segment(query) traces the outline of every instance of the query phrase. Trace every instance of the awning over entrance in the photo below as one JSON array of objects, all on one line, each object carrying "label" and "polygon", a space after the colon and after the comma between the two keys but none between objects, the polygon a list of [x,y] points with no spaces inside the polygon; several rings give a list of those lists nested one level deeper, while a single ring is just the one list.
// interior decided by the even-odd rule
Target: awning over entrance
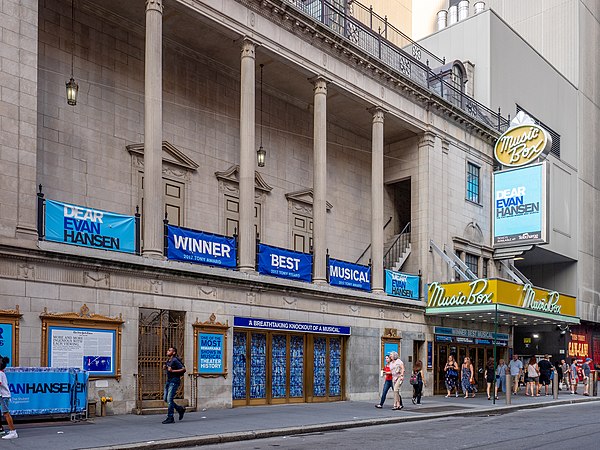
[{"label": "awning over entrance", "polygon": [[534,287],[528,284],[524,285],[498,279],[480,279],[467,282],[445,283],[432,282],[428,287],[428,297],[426,315],[442,316],[478,322],[494,323],[497,317],[498,325],[576,324],[580,324],[580,320],[576,315],[576,298],[556,292]]}]

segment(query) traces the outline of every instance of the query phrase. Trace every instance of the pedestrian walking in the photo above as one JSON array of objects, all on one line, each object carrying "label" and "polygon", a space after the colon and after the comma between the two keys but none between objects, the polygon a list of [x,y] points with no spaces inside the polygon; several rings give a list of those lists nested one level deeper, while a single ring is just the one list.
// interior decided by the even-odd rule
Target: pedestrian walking
[{"label": "pedestrian walking", "polygon": [[495,395],[495,399],[498,399],[498,392],[500,388],[504,394],[506,392],[507,387],[506,384],[506,376],[508,367],[505,363],[504,359],[501,358],[496,369],[496,376]]},{"label": "pedestrian walking", "polygon": [[570,378],[569,374],[570,370],[569,366],[566,362],[565,359],[561,359],[559,368],[560,366],[562,376],[561,378],[563,386],[563,388],[569,390],[570,392]]},{"label": "pedestrian walking", "polygon": [[376,408],[382,408],[384,403],[387,396],[388,391],[393,388],[392,374],[391,372],[390,365],[391,359],[389,355],[385,355],[385,363],[384,367],[382,371],[382,377],[383,375],[385,380],[384,383],[383,390],[381,398],[379,404],[375,405]]},{"label": "pedestrian walking", "polygon": [[[7,377],[4,371],[9,362],[9,358],[5,356],[0,358],[0,410],[6,421],[9,429],[8,433],[1,437],[4,439],[14,439],[19,438],[13,422],[9,409],[9,405],[11,397],[10,389],[9,389]],[[3,431],[1,424],[0,423],[0,428]]]},{"label": "pedestrian walking", "polygon": [[[528,380],[526,388],[526,396],[539,396],[539,390],[538,386],[539,380],[539,370],[536,358],[532,356],[529,361],[527,365],[526,371]],[[530,388],[531,390],[531,394],[529,394]]]},{"label": "pedestrian walking", "polygon": [[420,405],[422,396],[423,386],[427,386],[426,385],[425,377],[423,371],[423,365],[421,360],[418,360],[414,365],[410,380],[410,383],[413,387],[413,395],[412,400],[413,404]]},{"label": "pedestrian walking", "polygon": [[445,375],[445,384],[447,391],[446,398],[450,397],[453,389],[455,390],[455,396],[458,397],[458,393],[459,389],[458,384],[459,369],[458,364],[452,354],[449,354],[447,362],[444,369]]},{"label": "pedestrian walking", "polygon": [[571,362],[570,371],[571,394],[577,394],[578,376],[577,358],[572,358]]},{"label": "pedestrian walking", "polygon": [[390,353],[391,358],[390,367],[392,375],[393,388],[394,396],[394,405],[391,410],[399,410],[403,409],[403,405],[401,396],[400,392],[400,388],[403,382],[405,369],[403,362],[399,358],[398,353],[394,351]]},{"label": "pedestrian walking", "polygon": [[545,395],[547,396],[551,394],[549,394],[549,386],[553,377],[552,373],[554,369],[553,365],[549,360],[550,357],[547,353],[542,360],[538,364],[539,374],[538,394],[540,394],[542,386],[544,386]]},{"label": "pedestrian walking", "polygon": [[590,380],[591,370],[590,365],[592,361],[592,359],[588,357],[588,359],[587,357],[582,365],[583,382],[584,386],[584,391],[583,395],[585,396],[589,396],[589,390]]},{"label": "pedestrian walking", "polygon": [[179,420],[183,419],[185,412],[185,408],[176,404],[174,398],[181,382],[181,378],[187,370],[177,354],[177,349],[171,346],[167,351],[168,360],[165,362],[164,366],[166,373],[166,381],[164,389],[164,400],[168,405],[167,418],[161,423],[166,424],[174,423],[174,411],[177,410]]},{"label": "pedestrian walking", "polygon": [[486,380],[487,389],[486,389],[488,401],[491,399],[492,385],[494,384],[495,380],[494,359],[491,357],[489,357],[485,367],[484,376]]},{"label": "pedestrian walking", "polygon": [[513,383],[513,394],[516,395],[519,390],[519,384],[523,371],[523,362],[519,359],[517,354],[513,354],[512,360],[510,361],[508,366],[509,368]]},{"label": "pedestrian walking", "polygon": [[462,389],[464,393],[464,398],[468,398],[470,393],[474,399],[475,393],[476,388],[475,383],[473,366],[470,357],[464,357],[464,361],[461,367],[461,381]]}]

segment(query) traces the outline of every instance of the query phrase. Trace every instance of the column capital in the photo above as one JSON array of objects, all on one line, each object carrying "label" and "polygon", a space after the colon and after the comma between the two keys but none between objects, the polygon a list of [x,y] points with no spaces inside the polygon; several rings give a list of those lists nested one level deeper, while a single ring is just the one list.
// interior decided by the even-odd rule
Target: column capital
[{"label": "column capital", "polygon": [[151,11],[151,10],[156,11],[162,14],[163,12],[163,0],[146,0],[146,12]]},{"label": "column capital", "polygon": [[241,52],[241,56],[242,58],[249,57],[255,59],[256,54],[255,56],[256,51],[257,43],[251,39],[247,37],[246,37],[242,39]]},{"label": "column capital", "polygon": [[366,109],[373,115],[372,123],[383,123],[384,121],[385,114],[387,111],[381,107],[380,106],[377,106]]},{"label": "column capital", "polygon": [[327,84],[330,82],[326,78],[320,75],[308,79],[313,84],[314,88],[314,93],[317,94],[327,94]]},{"label": "column capital", "polygon": [[428,131],[426,131],[420,136],[418,146],[419,148],[429,146],[433,146],[435,141],[436,135],[435,133]]}]

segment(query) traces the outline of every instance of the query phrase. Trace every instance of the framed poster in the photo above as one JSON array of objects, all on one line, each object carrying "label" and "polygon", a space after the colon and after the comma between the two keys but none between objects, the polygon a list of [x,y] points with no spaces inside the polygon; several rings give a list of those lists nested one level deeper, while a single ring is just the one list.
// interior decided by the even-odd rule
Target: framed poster
[{"label": "framed poster", "polygon": [[114,318],[89,313],[89,308],[84,304],[79,313],[48,313],[46,309],[41,315],[42,323],[42,365],[54,368],[76,368],[87,371],[90,378],[120,378],[121,327],[123,322],[122,317]]},{"label": "framed poster", "polygon": [[198,318],[193,325],[194,333],[194,374],[202,377],[211,378],[222,376],[227,378],[227,332],[229,328],[228,323],[223,324],[216,321],[216,316],[213,312],[207,322],[199,323]]},{"label": "framed poster", "polygon": [[0,356],[8,356],[10,360],[8,366],[9,367],[15,367],[19,365],[19,323],[22,315],[19,310],[19,306],[17,304],[14,310],[0,310]]},{"label": "framed poster", "polygon": [[399,357],[401,356],[401,349],[400,345],[401,341],[401,336],[396,329],[390,328],[385,328],[384,333],[381,339],[381,367],[383,368],[385,361],[385,356],[394,351],[398,353]]}]

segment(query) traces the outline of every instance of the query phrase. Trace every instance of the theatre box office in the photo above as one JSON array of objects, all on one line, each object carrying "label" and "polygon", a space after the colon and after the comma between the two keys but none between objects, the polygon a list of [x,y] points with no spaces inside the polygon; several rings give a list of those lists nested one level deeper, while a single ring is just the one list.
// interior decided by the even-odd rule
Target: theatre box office
[{"label": "theatre box office", "polygon": [[[468,329],[435,327],[435,347],[434,351],[435,389],[437,393],[443,390],[444,374],[443,370],[448,355],[453,354],[460,364],[465,356],[470,356],[476,371],[483,369],[488,358],[493,356],[495,346],[497,359],[508,357],[507,350],[509,335],[497,331],[507,331],[512,327],[528,326],[545,324],[579,324],[579,319],[576,315],[576,298],[560,293],[498,279],[478,279],[466,282],[444,283],[434,282],[428,285],[426,315],[461,320],[470,325]],[[477,382],[483,387],[483,374],[479,373]]]},{"label": "theatre box office", "polygon": [[233,350],[233,406],[303,402],[335,401],[344,399],[344,350],[347,338],[351,332],[350,327],[243,317],[234,317]]}]

